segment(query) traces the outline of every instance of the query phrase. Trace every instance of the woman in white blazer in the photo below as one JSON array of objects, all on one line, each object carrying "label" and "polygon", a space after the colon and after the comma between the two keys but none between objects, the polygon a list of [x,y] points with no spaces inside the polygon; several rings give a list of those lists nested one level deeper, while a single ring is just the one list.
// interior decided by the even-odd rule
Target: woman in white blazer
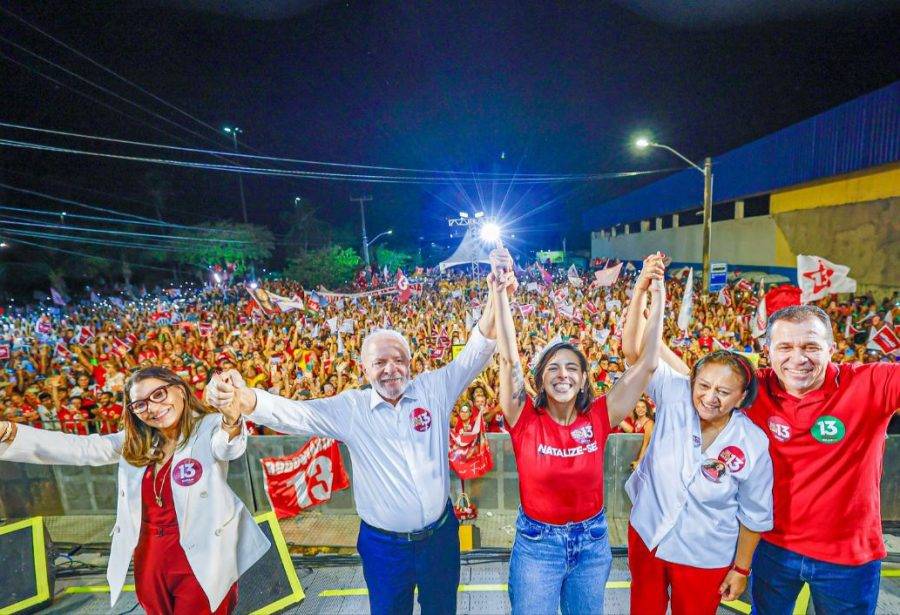
[{"label": "woman in white blazer", "polygon": [[41,464],[102,465],[118,463],[118,504],[107,574],[113,606],[120,595],[133,554],[137,600],[148,614],[201,613],[231,614],[237,601],[237,581],[271,546],[251,515],[226,482],[228,462],[241,456],[246,451],[247,431],[241,416],[226,409],[220,414],[199,401],[181,378],[167,368],[151,367],[134,373],[125,386],[124,431],[115,434],[82,436],[41,430],[0,420],[0,456],[2,460]]}]

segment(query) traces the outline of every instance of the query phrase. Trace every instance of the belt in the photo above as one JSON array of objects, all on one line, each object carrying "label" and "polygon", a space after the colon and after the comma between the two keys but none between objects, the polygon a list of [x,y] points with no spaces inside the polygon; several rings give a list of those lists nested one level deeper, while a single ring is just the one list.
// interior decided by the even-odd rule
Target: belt
[{"label": "belt", "polygon": [[366,526],[377,533],[409,542],[417,542],[425,540],[432,536],[436,531],[446,523],[452,513],[452,507],[448,505],[439,519],[431,524],[420,530],[409,532],[395,532],[378,528],[367,523],[363,522]]}]

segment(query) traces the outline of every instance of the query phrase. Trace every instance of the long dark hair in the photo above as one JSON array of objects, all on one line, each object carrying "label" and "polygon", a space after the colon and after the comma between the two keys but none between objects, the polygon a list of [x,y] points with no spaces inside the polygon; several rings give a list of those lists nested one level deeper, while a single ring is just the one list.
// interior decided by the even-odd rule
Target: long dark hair
[{"label": "long dark hair", "polygon": [[720,364],[729,366],[741,379],[743,383],[743,389],[745,393],[737,408],[742,409],[748,408],[756,399],[758,392],[758,382],[753,366],[745,356],[729,350],[717,350],[704,356],[694,364],[690,374],[690,380],[692,390],[696,378],[703,366],[709,364]]},{"label": "long dark hair", "polygon": [[543,386],[543,375],[547,365],[557,353],[563,350],[568,350],[576,354],[581,370],[586,376],[584,385],[577,395],[575,401],[575,406],[578,413],[583,413],[588,411],[594,398],[590,378],[587,359],[581,351],[573,345],[567,342],[558,342],[544,350],[535,368],[535,380],[537,395],[535,402],[535,408],[540,409],[546,408],[548,404],[547,394]]},{"label": "long dark hair", "polygon": [[124,403],[123,421],[126,433],[123,445],[122,454],[125,460],[133,466],[142,467],[161,461],[163,457],[163,452],[160,446],[161,436],[158,431],[137,417],[127,408],[132,401],[131,394],[133,386],[140,381],[153,378],[179,388],[184,399],[184,407],[179,423],[179,447],[185,445],[200,422],[203,415],[217,412],[197,399],[186,382],[171,370],[157,365],[139,370],[130,376],[124,387]]}]

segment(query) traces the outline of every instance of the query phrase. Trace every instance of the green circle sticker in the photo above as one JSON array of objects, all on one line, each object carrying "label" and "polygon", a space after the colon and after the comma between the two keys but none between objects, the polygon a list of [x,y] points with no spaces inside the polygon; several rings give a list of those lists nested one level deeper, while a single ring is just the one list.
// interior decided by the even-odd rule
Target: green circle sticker
[{"label": "green circle sticker", "polygon": [[824,415],[817,419],[811,430],[812,436],[821,443],[828,444],[836,443],[843,439],[845,435],[845,427],[842,421],[834,416]]}]

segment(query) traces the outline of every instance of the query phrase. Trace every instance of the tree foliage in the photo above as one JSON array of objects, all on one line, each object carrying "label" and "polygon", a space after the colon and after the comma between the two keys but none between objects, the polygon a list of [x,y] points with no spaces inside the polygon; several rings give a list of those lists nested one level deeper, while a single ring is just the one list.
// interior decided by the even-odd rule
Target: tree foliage
[{"label": "tree foliage", "polygon": [[413,261],[413,255],[405,252],[392,250],[382,246],[377,246],[375,250],[375,260],[380,268],[387,267],[389,271],[393,274],[400,268],[406,270]]},{"label": "tree foliage", "polygon": [[204,268],[215,264],[236,263],[236,273],[242,273],[250,263],[263,261],[270,257],[274,246],[274,236],[267,227],[247,224],[239,224],[223,221],[201,225],[188,232],[179,232],[179,236],[190,237],[196,241],[179,243],[180,251],[168,253],[175,262]]},{"label": "tree foliage", "polygon": [[315,250],[301,251],[294,257],[290,259],[284,273],[288,277],[295,280],[307,288],[315,288],[321,285],[331,289],[351,283],[356,271],[362,263],[358,254],[351,248],[343,248],[336,245]]}]

